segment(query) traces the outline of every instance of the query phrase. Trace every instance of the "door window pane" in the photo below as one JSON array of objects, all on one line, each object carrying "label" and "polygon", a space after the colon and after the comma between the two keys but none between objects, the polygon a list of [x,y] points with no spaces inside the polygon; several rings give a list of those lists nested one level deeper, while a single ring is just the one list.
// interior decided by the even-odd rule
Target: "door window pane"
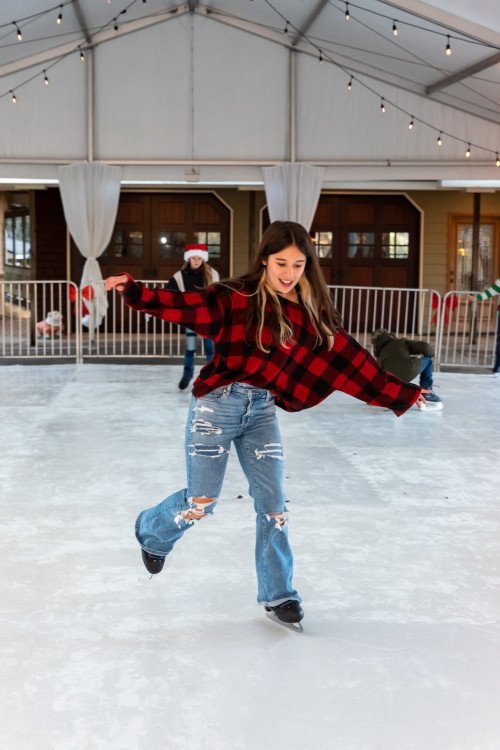
[{"label": "door window pane", "polygon": [[11,266],[15,265],[14,242],[13,217],[9,217],[5,219],[5,264]]},{"label": "door window pane", "polygon": [[310,235],[318,258],[331,258],[333,254],[333,232],[316,232]]},{"label": "door window pane", "polygon": [[24,218],[24,264],[26,267],[30,267],[31,261],[31,253],[30,230],[30,216],[26,215]]},{"label": "door window pane", "polygon": [[30,229],[30,217],[27,209],[17,209],[4,215],[4,251],[5,265],[26,268],[30,268],[31,256]]},{"label": "door window pane", "polygon": [[[143,233],[140,231],[117,229],[114,234],[112,245],[114,249],[114,255],[118,258],[131,258],[129,259],[141,258],[143,254]],[[107,257],[107,252],[106,250],[102,257]]]},{"label": "door window pane", "polygon": [[[472,236],[473,228],[472,224],[459,224],[457,230],[457,252],[456,275],[456,290],[467,290],[471,289],[472,272]],[[489,285],[493,279],[493,244],[494,228],[492,224],[481,224],[479,234],[479,254],[478,287],[480,289]]]},{"label": "door window pane", "polygon": [[157,237],[159,258],[180,265],[182,264],[185,250],[186,240],[185,232],[160,231]]},{"label": "door window pane", "polygon": [[407,259],[409,256],[409,232],[382,232],[382,255],[384,258],[397,259]]},{"label": "door window pane", "polygon": [[198,231],[194,233],[194,242],[197,244],[206,244],[209,254],[209,259],[216,259],[220,258],[221,250],[221,232],[203,231]]},{"label": "door window pane", "polygon": [[375,237],[374,233],[368,232],[349,232],[348,247],[348,258],[352,259],[357,258],[373,258],[375,253]]}]

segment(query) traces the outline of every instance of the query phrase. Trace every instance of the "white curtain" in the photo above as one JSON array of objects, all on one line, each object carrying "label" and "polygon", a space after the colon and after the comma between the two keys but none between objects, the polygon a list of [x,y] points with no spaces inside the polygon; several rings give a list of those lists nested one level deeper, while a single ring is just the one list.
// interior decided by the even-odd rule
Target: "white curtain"
[{"label": "white curtain", "polygon": [[109,243],[115,222],[120,192],[121,169],[104,164],[85,162],[59,168],[59,184],[65,218],[70,232],[80,252],[86,259],[79,288],[92,285],[94,292],[91,314],[94,327],[98,327],[106,313],[108,304],[100,266],[97,259]]},{"label": "white curtain", "polygon": [[302,224],[309,232],[320,196],[324,168],[309,165],[292,163],[286,163],[273,167],[262,167],[269,213],[271,222],[278,220],[294,221]]}]

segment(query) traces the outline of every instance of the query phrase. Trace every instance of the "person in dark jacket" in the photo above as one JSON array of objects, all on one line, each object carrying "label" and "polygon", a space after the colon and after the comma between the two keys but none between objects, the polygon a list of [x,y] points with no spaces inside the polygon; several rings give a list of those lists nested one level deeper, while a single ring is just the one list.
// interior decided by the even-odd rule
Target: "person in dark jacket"
[{"label": "person in dark jacket", "polygon": [[430,391],[424,395],[427,402],[423,410],[437,410],[442,408],[442,400],[432,391],[433,381],[433,365],[434,349],[428,342],[421,340],[413,340],[397,337],[386,329],[382,328],[375,331],[372,336],[372,341],[375,358],[383,369],[395,375],[403,381],[410,382],[418,376],[420,388]]},{"label": "person in dark jacket", "polygon": [[[220,280],[217,271],[208,264],[209,255],[206,244],[187,244],[184,256],[184,263],[180,270],[176,272],[166,285],[167,289],[183,292],[190,291],[196,291]],[[184,368],[178,387],[182,390],[186,389],[194,376],[194,359],[197,341],[197,336],[195,332],[186,328],[185,333]],[[206,361],[208,363],[213,358],[214,347],[211,339],[205,338],[203,342]]]}]

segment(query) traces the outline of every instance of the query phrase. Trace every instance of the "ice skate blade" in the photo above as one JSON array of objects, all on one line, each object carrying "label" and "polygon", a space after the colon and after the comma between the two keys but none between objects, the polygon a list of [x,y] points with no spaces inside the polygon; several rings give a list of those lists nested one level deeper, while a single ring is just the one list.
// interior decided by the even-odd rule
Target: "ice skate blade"
[{"label": "ice skate blade", "polygon": [[265,612],[267,618],[268,618],[277,624],[293,631],[298,632],[303,632],[303,628],[300,622],[294,623],[287,623],[282,621],[277,618],[274,612]]},{"label": "ice skate blade", "polygon": [[428,412],[435,411],[439,411],[443,409],[443,403],[441,402],[427,402],[426,404],[422,405],[421,410],[422,411]]}]

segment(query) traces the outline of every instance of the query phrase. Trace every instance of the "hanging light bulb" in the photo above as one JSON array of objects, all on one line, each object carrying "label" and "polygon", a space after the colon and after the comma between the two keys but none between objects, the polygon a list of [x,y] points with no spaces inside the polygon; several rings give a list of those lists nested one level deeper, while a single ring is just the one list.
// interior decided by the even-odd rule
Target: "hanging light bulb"
[{"label": "hanging light bulb", "polygon": [[437,138],[437,144],[438,146],[442,146],[442,131],[440,131]]},{"label": "hanging light bulb", "polygon": [[348,91],[351,91],[352,89],[353,78],[352,75],[351,76],[348,83],[347,87]]},{"label": "hanging light bulb", "polygon": [[285,29],[284,30],[284,34],[288,34],[288,29],[289,23],[290,22],[286,21]]},{"label": "hanging light bulb", "polygon": [[345,5],[346,5],[345,14],[345,20],[347,21],[350,19],[349,6],[348,2],[346,2]]},{"label": "hanging light bulb", "polygon": [[323,57],[322,50],[319,50],[319,63],[322,64],[323,64]]},{"label": "hanging light bulb", "polygon": [[20,41],[22,40],[22,33],[20,28],[15,21],[14,23],[16,30],[17,39]]},{"label": "hanging light bulb", "polygon": [[446,56],[450,56],[452,52],[451,50],[450,41],[450,37],[451,36],[447,35],[447,43],[445,51]]},{"label": "hanging light bulb", "polygon": [[500,160],[498,152],[496,155],[496,166],[499,167],[500,167]]},{"label": "hanging light bulb", "polygon": [[470,145],[469,143],[466,151],[465,153],[465,157],[468,158],[469,158],[471,154]]},{"label": "hanging light bulb", "polygon": [[395,20],[393,22],[392,31],[394,36],[397,36],[398,34],[398,28],[397,28]]},{"label": "hanging light bulb", "polygon": [[49,80],[46,73],[46,70],[43,71],[44,75],[44,83],[47,87],[49,84]]},{"label": "hanging light bulb", "polygon": [[384,98],[382,98],[381,101],[380,107],[380,111],[383,113],[385,113],[386,109],[385,110],[385,105]]},{"label": "hanging light bulb", "polygon": [[412,115],[409,125],[408,126],[408,127],[410,130],[413,129],[414,125],[414,119]]},{"label": "hanging light bulb", "polygon": [[10,90],[9,92],[11,95],[11,99],[12,103],[16,103],[17,102],[17,98],[14,92],[15,91]]},{"label": "hanging light bulb", "polygon": [[63,11],[63,5],[60,6],[60,11],[57,18],[56,22],[59,26],[62,22],[63,18],[62,9]]},{"label": "hanging light bulb", "polygon": [[117,21],[118,20],[114,19],[114,31],[117,32],[118,32],[118,26]]},{"label": "hanging light bulb", "polygon": [[80,58],[82,62],[85,62],[86,58],[85,54],[82,49],[81,51],[80,49]]}]

